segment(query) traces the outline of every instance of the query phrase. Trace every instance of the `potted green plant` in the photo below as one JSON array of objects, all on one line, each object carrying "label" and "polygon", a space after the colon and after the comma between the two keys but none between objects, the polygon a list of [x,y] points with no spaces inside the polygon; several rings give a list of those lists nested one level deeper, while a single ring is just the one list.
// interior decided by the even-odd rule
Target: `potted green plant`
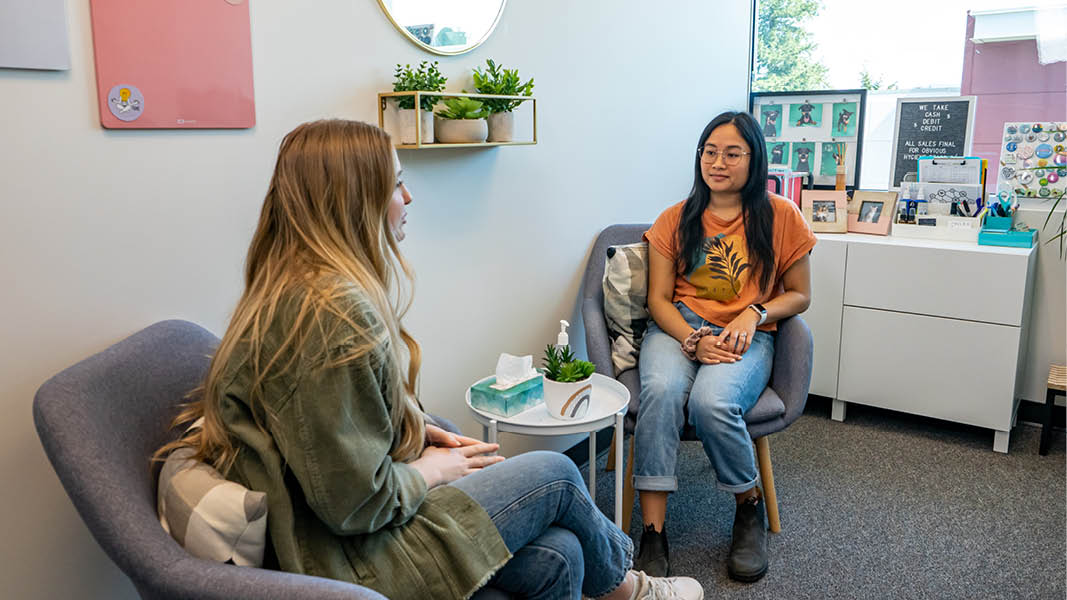
[{"label": "potted green plant", "polygon": [[[420,91],[427,92],[442,91],[447,80],[438,69],[438,60],[431,63],[424,61],[414,70],[410,64],[403,66],[397,63],[394,75],[393,91]],[[415,144],[417,140],[415,129],[415,95],[397,97],[397,103],[401,142],[403,144]],[[420,99],[420,120],[421,142],[432,143],[434,138],[432,114],[434,105],[440,100],[439,96],[422,95]]]},{"label": "potted green plant", "polygon": [[[491,59],[487,59],[487,68],[484,73],[478,68],[474,69],[473,77],[476,91],[483,94],[522,96],[531,96],[534,85],[533,78],[521,84],[517,69],[504,69]],[[488,118],[489,133],[487,138],[491,142],[511,142],[514,136],[514,119],[513,110],[523,101],[503,99],[484,99],[484,103],[490,114]]]},{"label": "potted green plant", "polygon": [[466,97],[447,98],[443,101],[445,108],[436,112],[435,127],[437,141],[444,143],[479,143],[485,141],[488,133],[487,124],[485,118],[488,114],[481,101]]},{"label": "potted green plant", "polygon": [[581,419],[588,412],[592,390],[591,378],[596,366],[588,361],[576,359],[569,347],[548,345],[546,348],[544,362],[544,399],[548,412],[552,417],[563,420]]}]

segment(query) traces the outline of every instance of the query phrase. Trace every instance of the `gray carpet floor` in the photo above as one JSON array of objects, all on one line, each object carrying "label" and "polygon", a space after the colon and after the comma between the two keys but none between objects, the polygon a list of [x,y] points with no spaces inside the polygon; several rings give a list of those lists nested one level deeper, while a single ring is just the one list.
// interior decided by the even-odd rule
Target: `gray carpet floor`
[{"label": "gray carpet floor", "polygon": [[[1055,430],[1049,456],[1038,456],[1040,429],[1023,423],[1013,430],[1007,455],[992,452],[992,431],[850,404],[845,423],[829,420],[829,403],[814,401],[792,427],[769,438],[783,531],[769,535],[770,571],[759,583],[741,584],[728,579],[724,564],[730,540],[734,503],[732,496],[714,488],[714,472],[698,442],[683,442],[679,455],[680,490],[670,497],[667,522],[673,574],[693,576],[703,584],[707,598],[839,599],[882,598],[987,598],[1064,599],[1067,565],[1064,432]],[[598,457],[597,503],[606,514],[613,515],[614,473],[604,473],[607,452]],[[639,541],[641,517],[635,500],[630,537]]]}]

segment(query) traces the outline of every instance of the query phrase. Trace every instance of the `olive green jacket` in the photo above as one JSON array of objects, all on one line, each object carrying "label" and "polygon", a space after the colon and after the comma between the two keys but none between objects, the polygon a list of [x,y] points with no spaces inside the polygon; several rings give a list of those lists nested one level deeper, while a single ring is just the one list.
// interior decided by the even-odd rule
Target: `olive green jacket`
[{"label": "olive green jacket", "polygon": [[[462,491],[447,485],[428,490],[423,477],[410,465],[393,461],[388,454],[394,442],[388,371],[397,368],[386,340],[369,354],[344,366],[326,369],[311,364],[310,353],[302,353],[284,375],[268,379],[263,393],[265,407],[274,418],[261,417],[269,433],[257,427],[247,400],[252,378],[247,352],[238,352],[227,368],[220,417],[237,443],[238,454],[227,478],[268,495],[269,556],[284,571],[344,580],[369,587],[392,599],[467,598],[512,556],[485,510]],[[331,356],[344,355],[356,332],[336,316],[323,315],[321,323]],[[270,357],[295,324],[294,302],[280,308],[264,339],[264,356]],[[346,299],[347,315],[373,335],[382,335],[386,328],[358,291]]]}]

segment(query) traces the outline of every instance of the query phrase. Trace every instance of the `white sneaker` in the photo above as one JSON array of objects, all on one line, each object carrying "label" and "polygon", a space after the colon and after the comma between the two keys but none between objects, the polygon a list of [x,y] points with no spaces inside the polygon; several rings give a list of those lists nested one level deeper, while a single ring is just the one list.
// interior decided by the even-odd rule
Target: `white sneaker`
[{"label": "white sneaker", "polygon": [[636,592],[633,597],[637,600],[703,600],[704,592],[700,583],[693,578],[685,577],[650,577],[642,571],[633,571],[636,577]]}]

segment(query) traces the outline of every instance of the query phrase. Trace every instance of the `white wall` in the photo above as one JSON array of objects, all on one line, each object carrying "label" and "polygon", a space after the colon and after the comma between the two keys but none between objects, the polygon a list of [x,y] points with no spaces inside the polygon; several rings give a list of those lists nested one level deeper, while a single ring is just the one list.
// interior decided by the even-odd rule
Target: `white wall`
[{"label": "white wall", "polygon": [[[0,589],[11,598],[133,598],[133,588],[93,543],[46,461],[32,425],[31,402],[36,388],[53,373],[156,321],[184,317],[221,334],[238,294],[243,257],[281,137],[299,122],[326,116],[376,121],[375,93],[389,88],[394,64],[430,59],[396,32],[373,0],[255,1],[251,7],[258,126],[248,131],[105,131],[99,127],[88,3],[69,0],[72,70],[58,73],[0,70],[0,276],[6,292],[0,300],[0,404],[8,418],[0,421],[0,532]],[[611,223],[649,221],[689,190],[695,140],[705,123],[721,110],[747,106],[749,3],[688,2],[674,13],[642,2],[511,1],[493,38],[471,54],[439,58],[451,91],[470,86],[468,71],[490,57],[537,79],[540,143],[536,146],[471,150],[402,151],[401,156],[413,194],[405,249],[418,272],[417,302],[408,320],[424,349],[423,398],[429,408],[477,431],[461,404],[465,385],[492,369],[499,351],[539,353],[555,333],[557,318],[570,316],[587,253],[598,230]],[[508,454],[532,447],[521,439],[503,438]]]}]

